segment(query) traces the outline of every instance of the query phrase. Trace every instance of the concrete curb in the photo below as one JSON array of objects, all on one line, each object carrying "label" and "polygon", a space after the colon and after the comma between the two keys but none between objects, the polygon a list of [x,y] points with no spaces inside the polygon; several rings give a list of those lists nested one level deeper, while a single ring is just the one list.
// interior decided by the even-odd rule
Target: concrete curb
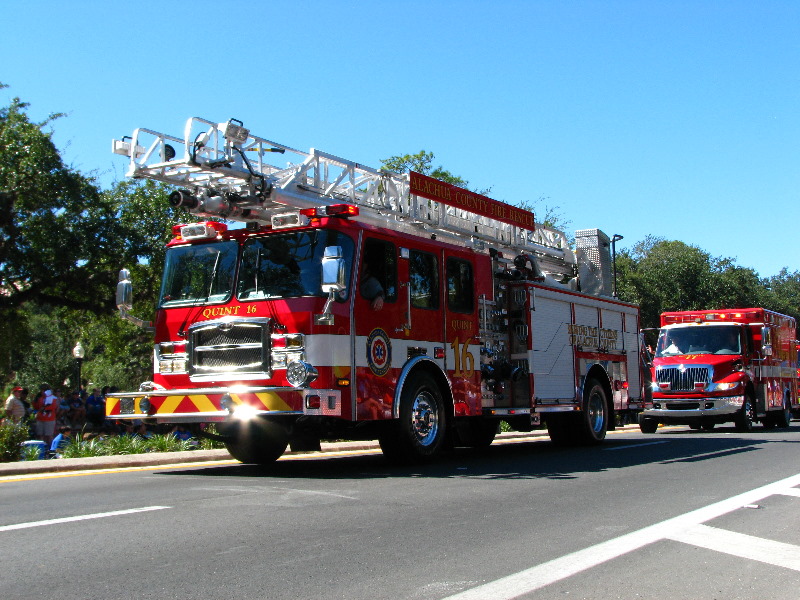
[{"label": "concrete curb", "polygon": [[[150,453],[143,454],[43,460],[0,463],[0,477],[78,471],[136,467],[159,466],[177,464],[234,460],[226,449],[218,450],[198,450],[178,452]],[[379,449],[378,441],[355,441],[348,442],[322,443],[322,453]],[[537,430],[530,432],[513,432],[497,434],[496,440],[547,437],[547,430]],[[315,453],[286,451],[286,455],[307,454]],[[618,427],[617,431],[639,427],[630,425],[623,427]]]}]

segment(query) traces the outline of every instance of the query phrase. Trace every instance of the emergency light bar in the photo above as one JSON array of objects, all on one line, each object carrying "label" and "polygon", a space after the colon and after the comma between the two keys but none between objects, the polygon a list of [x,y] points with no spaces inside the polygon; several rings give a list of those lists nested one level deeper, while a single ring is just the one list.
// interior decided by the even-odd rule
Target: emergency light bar
[{"label": "emergency light bar", "polygon": [[271,221],[273,229],[308,225],[311,219],[317,219],[325,217],[351,217],[360,215],[358,206],[347,204],[336,204],[334,205],[322,206],[303,209],[296,212],[279,214],[271,216]]},{"label": "emergency light bar", "polygon": [[299,212],[293,212],[289,213],[284,213],[271,216],[271,222],[273,229],[278,229],[290,227],[303,226],[308,225],[310,219]]},{"label": "emergency light bar", "polygon": [[304,215],[310,218],[317,218],[337,216],[340,217],[351,217],[359,215],[359,209],[357,206],[348,204],[333,204],[335,205],[322,206],[310,208],[300,210],[300,214]]},{"label": "emergency light bar", "polygon": [[177,225],[172,227],[173,235],[182,240],[187,241],[202,239],[215,239],[218,235],[227,231],[227,226],[223,223],[209,221],[187,225]]}]

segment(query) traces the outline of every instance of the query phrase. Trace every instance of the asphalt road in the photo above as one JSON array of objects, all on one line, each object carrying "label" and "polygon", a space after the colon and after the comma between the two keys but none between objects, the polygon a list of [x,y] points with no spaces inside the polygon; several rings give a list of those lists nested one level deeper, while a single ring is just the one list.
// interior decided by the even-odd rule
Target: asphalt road
[{"label": "asphalt road", "polygon": [[723,426],[708,434],[675,427],[646,436],[634,431],[610,434],[606,444],[590,448],[557,449],[544,438],[495,444],[484,453],[457,451],[433,465],[413,468],[391,467],[376,452],[285,457],[268,470],[227,461],[200,466],[174,465],[90,473],[58,473],[0,478],[0,598],[124,598],[413,599],[587,598],[798,599],[800,591],[800,480],[800,423],[788,431],[758,429],[743,435]]}]

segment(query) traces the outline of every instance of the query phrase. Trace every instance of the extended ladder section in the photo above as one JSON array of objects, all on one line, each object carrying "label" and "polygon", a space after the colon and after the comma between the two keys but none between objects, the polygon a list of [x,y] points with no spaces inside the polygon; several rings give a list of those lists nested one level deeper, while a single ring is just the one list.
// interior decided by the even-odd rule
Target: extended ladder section
[{"label": "extended ladder section", "polygon": [[[307,153],[252,135],[238,120],[216,123],[198,118],[189,118],[182,138],[144,129],[136,129],[132,136],[113,141],[113,152],[130,157],[128,177],[154,179],[183,189],[171,194],[170,201],[177,206],[184,206],[193,214],[247,222],[270,223],[273,217],[292,209],[315,208],[348,202],[359,207],[359,218],[390,229],[435,233],[478,248],[489,243],[498,249],[533,256],[543,272],[572,277],[575,271],[575,258],[562,232],[535,224],[533,213],[415,173],[401,174],[371,168],[313,149]],[[283,167],[270,164],[277,153],[288,158]]]}]

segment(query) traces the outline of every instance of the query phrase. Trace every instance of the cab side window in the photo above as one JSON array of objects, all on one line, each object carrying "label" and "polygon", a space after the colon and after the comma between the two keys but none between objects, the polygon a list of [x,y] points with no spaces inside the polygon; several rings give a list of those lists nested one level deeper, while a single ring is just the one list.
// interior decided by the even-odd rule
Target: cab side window
[{"label": "cab side window", "polygon": [[393,302],[397,300],[397,268],[396,249],[393,243],[368,237],[364,244],[359,283],[361,295],[368,300],[372,300],[376,295],[383,294],[384,301]]},{"label": "cab side window", "polygon": [[438,262],[436,256],[430,253],[411,250],[409,258],[411,301],[413,307],[427,309],[439,309],[439,283]]},{"label": "cab side window", "polygon": [[468,261],[452,258],[448,258],[446,266],[447,276],[447,305],[449,310],[462,313],[472,313],[474,308],[474,288],[472,266]]}]

